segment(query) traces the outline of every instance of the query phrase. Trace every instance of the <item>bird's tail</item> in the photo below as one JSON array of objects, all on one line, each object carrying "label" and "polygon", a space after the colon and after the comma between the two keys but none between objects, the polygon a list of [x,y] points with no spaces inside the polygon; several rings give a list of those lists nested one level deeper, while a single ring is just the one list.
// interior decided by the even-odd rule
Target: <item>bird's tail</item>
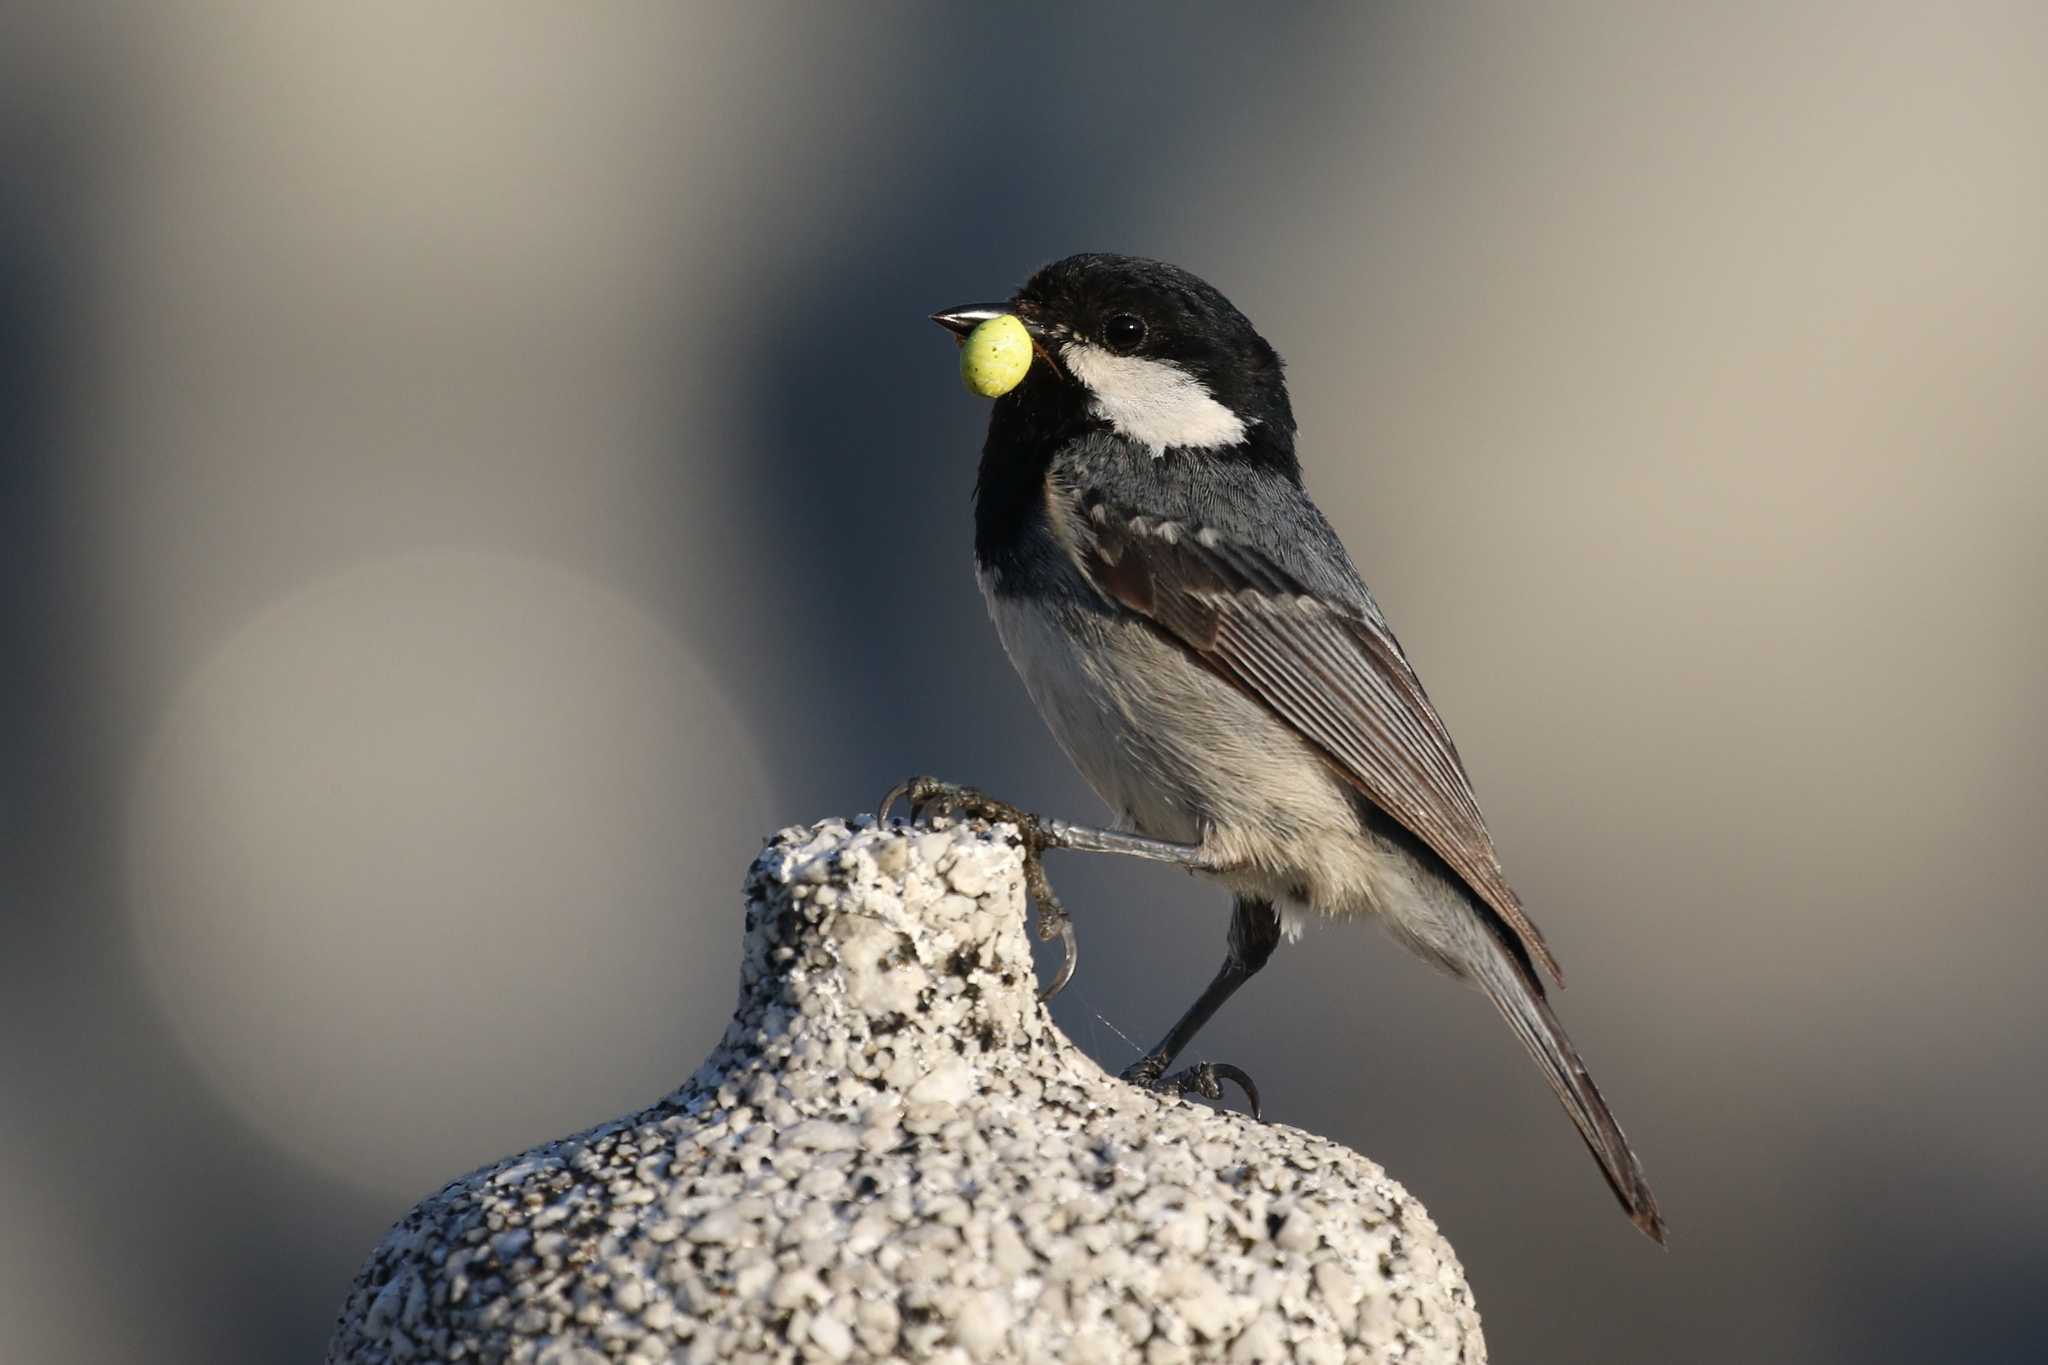
[{"label": "bird's tail", "polygon": [[1495,944],[1497,950],[1466,966],[1539,1066],[1601,1168],[1615,1194],[1635,1225],[1660,1245],[1665,1242],[1665,1226],[1644,1173],[1623,1132],[1549,1004],[1532,972],[1503,944]]}]

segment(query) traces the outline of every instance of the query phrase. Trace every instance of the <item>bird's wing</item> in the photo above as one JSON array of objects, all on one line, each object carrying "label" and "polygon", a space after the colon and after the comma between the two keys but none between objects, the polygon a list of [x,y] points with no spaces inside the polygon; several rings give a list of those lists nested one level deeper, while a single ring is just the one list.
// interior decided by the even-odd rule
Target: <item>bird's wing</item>
[{"label": "bird's wing", "polygon": [[1561,985],[1561,969],[1504,876],[1455,746],[1394,636],[1369,603],[1347,603],[1309,590],[1267,556],[1210,528],[1121,510],[1097,491],[1081,497],[1071,525],[1085,571],[1104,595],[1152,622],[1229,681],[1257,699],[1320,751],[1345,779],[1441,857],[1519,938],[1528,955]]}]

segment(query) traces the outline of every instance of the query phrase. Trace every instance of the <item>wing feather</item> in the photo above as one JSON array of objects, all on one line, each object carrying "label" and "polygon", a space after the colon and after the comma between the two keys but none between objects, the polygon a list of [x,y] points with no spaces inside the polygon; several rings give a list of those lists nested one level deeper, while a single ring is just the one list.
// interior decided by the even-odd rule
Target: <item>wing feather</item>
[{"label": "wing feather", "polygon": [[1515,934],[1530,957],[1561,985],[1560,967],[1504,876],[1455,745],[1391,631],[1367,600],[1353,604],[1314,593],[1256,549],[1206,530],[1118,511],[1091,497],[1088,516],[1075,518],[1086,568],[1104,595],[1150,620],[1211,667],[1254,696],[1317,748],[1352,785],[1440,856]]}]

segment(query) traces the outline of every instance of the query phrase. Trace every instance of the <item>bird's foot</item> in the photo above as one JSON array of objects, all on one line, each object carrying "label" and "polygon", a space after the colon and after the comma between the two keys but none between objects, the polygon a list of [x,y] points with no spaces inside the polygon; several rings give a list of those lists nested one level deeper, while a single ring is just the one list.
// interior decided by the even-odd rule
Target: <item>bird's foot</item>
[{"label": "bird's foot", "polygon": [[896,801],[908,801],[912,823],[925,822],[934,816],[960,816],[992,823],[1010,823],[1017,827],[1024,852],[1024,875],[1027,892],[1037,909],[1036,931],[1041,941],[1062,940],[1063,960],[1051,983],[1038,996],[1046,1003],[1063,991],[1074,975],[1078,959],[1078,947],[1071,919],[1053,890],[1043,867],[1042,854],[1052,843],[1039,816],[973,788],[924,776],[908,778],[890,789],[878,804],[877,825],[886,825]]},{"label": "bird's foot", "polygon": [[1263,1122],[1262,1102],[1257,1087],[1246,1072],[1233,1064],[1204,1062],[1163,1076],[1165,1062],[1149,1055],[1129,1067],[1121,1075],[1122,1080],[1162,1094],[1177,1095],[1196,1095],[1220,1104],[1224,1098],[1221,1081],[1229,1080],[1245,1093],[1251,1118]]}]

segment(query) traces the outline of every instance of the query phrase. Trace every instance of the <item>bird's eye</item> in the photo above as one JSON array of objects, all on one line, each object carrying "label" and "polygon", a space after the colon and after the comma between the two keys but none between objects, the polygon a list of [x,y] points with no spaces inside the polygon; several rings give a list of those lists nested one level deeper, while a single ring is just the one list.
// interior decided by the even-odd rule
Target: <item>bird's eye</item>
[{"label": "bird's eye", "polygon": [[1136,349],[1145,338],[1146,328],[1143,320],[1131,314],[1122,314],[1110,318],[1105,325],[1103,332],[1104,340],[1109,349],[1120,354],[1127,354]]}]

